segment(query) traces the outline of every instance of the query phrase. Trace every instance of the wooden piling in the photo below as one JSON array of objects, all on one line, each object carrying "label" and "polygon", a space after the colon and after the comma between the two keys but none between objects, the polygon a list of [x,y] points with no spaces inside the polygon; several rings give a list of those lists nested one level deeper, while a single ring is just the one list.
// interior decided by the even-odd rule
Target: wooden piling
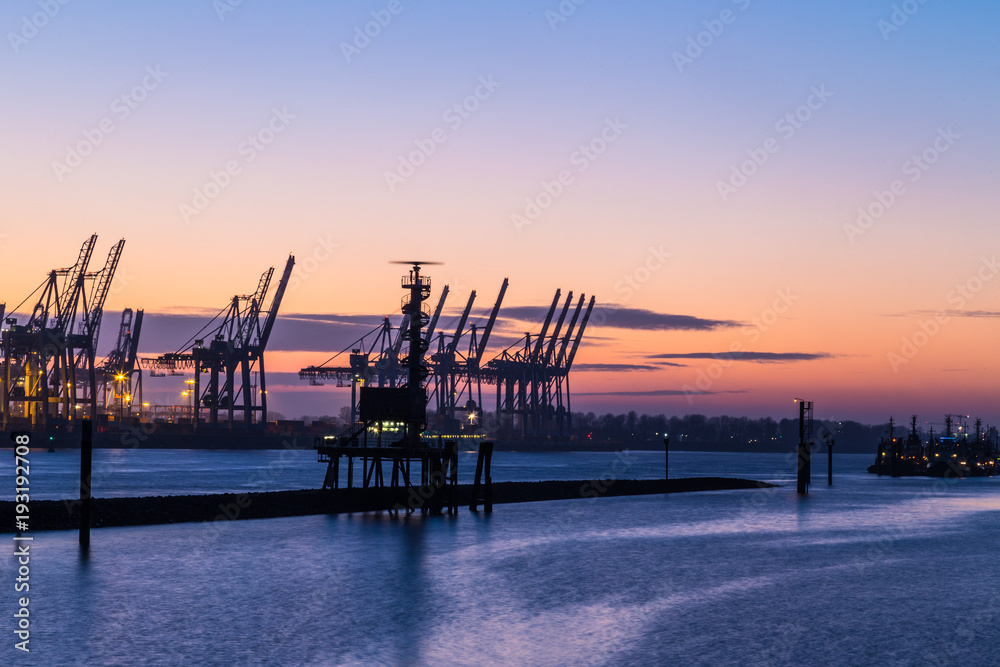
[{"label": "wooden piling", "polygon": [[79,537],[80,546],[85,548],[89,547],[90,539],[91,515],[92,452],[93,447],[92,424],[91,420],[82,420],[81,460],[80,483],[80,497],[81,507]]},{"label": "wooden piling", "polygon": [[810,467],[810,452],[807,444],[800,442],[798,446],[798,462],[797,485],[797,493],[802,494],[808,493],[808,486],[809,476],[808,472]]},{"label": "wooden piling", "polygon": [[665,458],[665,474],[664,478],[665,480],[669,479],[669,448],[670,440],[669,436],[664,438]]},{"label": "wooden piling", "polygon": [[428,482],[430,487],[431,495],[429,499],[427,508],[430,513],[435,515],[440,514],[444,505],[444,499],[446,480],[445,474],[443,470],[443,461],[441,455],[435,453],[428,457],[429,467],[430,472]]},{"label": "wooden piling", "polygon": [[810,429],[807,425],[807,418],[811,421],[811,413],[807,416],[807,410],[811,410],[812,402],[796,399],[800,406],[799,427],[799,438],[797,462],[797,494],[807,494],[811,473],[811,437]]},{"label": "wooden piling", "polygon": [[494,446],[494,442],[483,442],[481,447],[485,446],[484,474],[485,478],[484,499],[484,511],[491,514],[493,510],[493,492],[491,472],[491,463]]},{"label": "wooden piling", "polygon": [[835,443],[834,438],[827,438],[828,452],[828,486],[832,486],[833,482],[833,447]]},{"label": "wooden piling", "polygon": [[451,441],[448,448],[450,475],[450,491],[448,500],[449,514],[457,514],[458,510],[458,463],[459,443],[456,441]]},{"label": "wooden piling", "polygon": [[479,448],[470,510],[477,511],[478,503],[482,500],[485,512],[491,513],[493,508],[493,493],[491,471],[491,464],[494,442],[481,442]]},{"label": "wooden piling", "polygon": [[476,468],[473,485],[473,491],[469,511],[477,511],[481,490],[481,483],[484,464],[484,443],[480,443],[478,450]]}]

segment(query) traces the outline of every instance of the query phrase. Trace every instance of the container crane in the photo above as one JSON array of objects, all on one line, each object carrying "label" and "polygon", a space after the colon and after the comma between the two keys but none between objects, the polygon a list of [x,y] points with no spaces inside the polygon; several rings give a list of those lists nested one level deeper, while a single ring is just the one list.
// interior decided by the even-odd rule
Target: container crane
[{"label": "container crane", "polygon": [[[260,423],[266,422],[266,379],[264,369],[264,352],[294,265],[294,256],[289,255],[269,309],[262,310],[275,269],[271,267],[261,275],[253,295],[238,295],[178,351],[142,360],[149,369],[165,374],[190,369],[194,372],[193,388],[195,408],[191,424],[196,431],[199,426],[201,409],[209,409],[208,423],[213,429],[218,426],[220,409],[226,411],[227,428],[232,431],[235,419],[234,412],[240,410],[244,428],[249,428],[254,422],[254,415],[260,413]],[[256,371],[260,374],[261,390],[259,403],[251,381],[251,374]],[[207,330],[212,337],[207,347],[204,338],[197,338]],[[202,373],[209,375],[208,386],[203,389],[201,378]],[[208,329],[221,315],[223,321],[213,328]],[[240,370],[240,382],[236,382],[236,371]]]}]

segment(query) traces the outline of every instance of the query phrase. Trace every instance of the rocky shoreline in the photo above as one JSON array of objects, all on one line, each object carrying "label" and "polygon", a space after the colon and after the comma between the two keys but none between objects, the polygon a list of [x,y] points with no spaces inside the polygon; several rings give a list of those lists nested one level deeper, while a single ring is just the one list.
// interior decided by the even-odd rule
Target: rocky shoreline
[{"label": "rocky shoreline", "polygon": [[[353,488],[330,490],[300,490],[257,493],[113,498],[94,498],[91,507],[92,526],[96,528],[193,522],[203,522],[394,510],[422,510],[428,503],[429,488],[411,488],[408,493],[401,489]],[[662,480],[590,480],[493,483],[493,504],[704,491],[769,488],[775,485],[750,480],[734,478],[705,477]],[[45,530],[70,530],[79,528],[80,500],[35,500],[30,502],[29,532]],[[15,502],[0,500],[0,532],[13,533],[15,518]],[[473,485],[460,485],[457,490],[459,508],[467,508],[472,501]]]}]

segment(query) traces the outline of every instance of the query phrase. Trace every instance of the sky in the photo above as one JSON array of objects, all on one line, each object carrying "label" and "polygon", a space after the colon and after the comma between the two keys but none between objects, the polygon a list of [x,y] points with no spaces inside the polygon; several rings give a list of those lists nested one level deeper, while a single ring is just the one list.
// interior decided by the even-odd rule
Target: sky
[{"label": "sky", "polygon": [[[97,232],[99,263],[119,237],[127,240],[105,320],[102,348],[110,346],[121,308],[144,308],[143,355],[175,350],[234,295],[253,292],[261,272],[295,254],[297,264],[268,353],[270,406],[288,416],[336,414],[350,392],[298,381],[296,370],[325,360],[387,316],[399,316],[399,259],[444,262],[428,269],[436,293],[449,284],[449,318],[476,289],[476,316],[488,311],[505,276],[510,282],[500,329],[487,358],[527,331],[537,331],[556,289],[597,297],[597,307],[572,373],[574,411],[797,417],[795,396],[814,401],[817,417],[877,422],[916,414],[927,424],[957,412],[1000,424],[998,210],[1000,4],[985,0],[878,0],[650,2],[587,0],[493,2],[186,0],[166,2],[11,0],[0,5],[0,147],[0,298],[11,312],[54,268],[72,265],[83,240]],[[177,401],[177,378],[146,378],[147,397],[156,403]]]}]

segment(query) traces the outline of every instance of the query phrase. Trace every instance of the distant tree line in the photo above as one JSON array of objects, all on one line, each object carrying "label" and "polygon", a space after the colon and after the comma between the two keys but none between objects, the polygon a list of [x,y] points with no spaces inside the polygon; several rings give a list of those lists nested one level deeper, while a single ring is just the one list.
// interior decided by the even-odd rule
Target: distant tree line
[{"label": "distant tree line", "polygon": [[[631,412],[618,414],[609,413],[603,414],[574,412],[572,416],[573,434],[577,439],[620,444],[627,447],[661,448],[665,437],[670,437],[671,450],[744,451],[789,451],[798,444],[799,432],[798,419],[782,419],[723,416],[709,417],[698,413],[681,416],[650,415]],[[824,435],[828,433],[835,439],[835,450],[843,452],[872,453],[876,451],[879,440],[887,435],[888,424],[868,425],[853,421],[832,421],[815,420],[814,429],[820,444],[825,452]],[[350,411],[345,406],[338,415],[301,416],[303,423],[322,421],[341,428],[349,422]],[[484,414],[486,426],[495,423],[493,412]],[[906,430],[897,424],[896,435],[904,435]]]},{"label": "distant tree line", "polygon": [[[799,441],[799,419],[756,418],[725,416],[709,417],[699,414],[676,416],[638,414],[632,411],[620,414],[573,413],[573,426],[577,437],[601,441],[620,441],[626,443],[646,443],[662,445],[664,437],[670,437],[671,449],[762,451],[788,451]],[[879,439],[887,433],[887,424],[867,425],[852,421],[839,421],[835,422],[815,420],[814,431],[823,445],[822,438],[827,432],[834,438],[836,451],[875,452]]]}]

